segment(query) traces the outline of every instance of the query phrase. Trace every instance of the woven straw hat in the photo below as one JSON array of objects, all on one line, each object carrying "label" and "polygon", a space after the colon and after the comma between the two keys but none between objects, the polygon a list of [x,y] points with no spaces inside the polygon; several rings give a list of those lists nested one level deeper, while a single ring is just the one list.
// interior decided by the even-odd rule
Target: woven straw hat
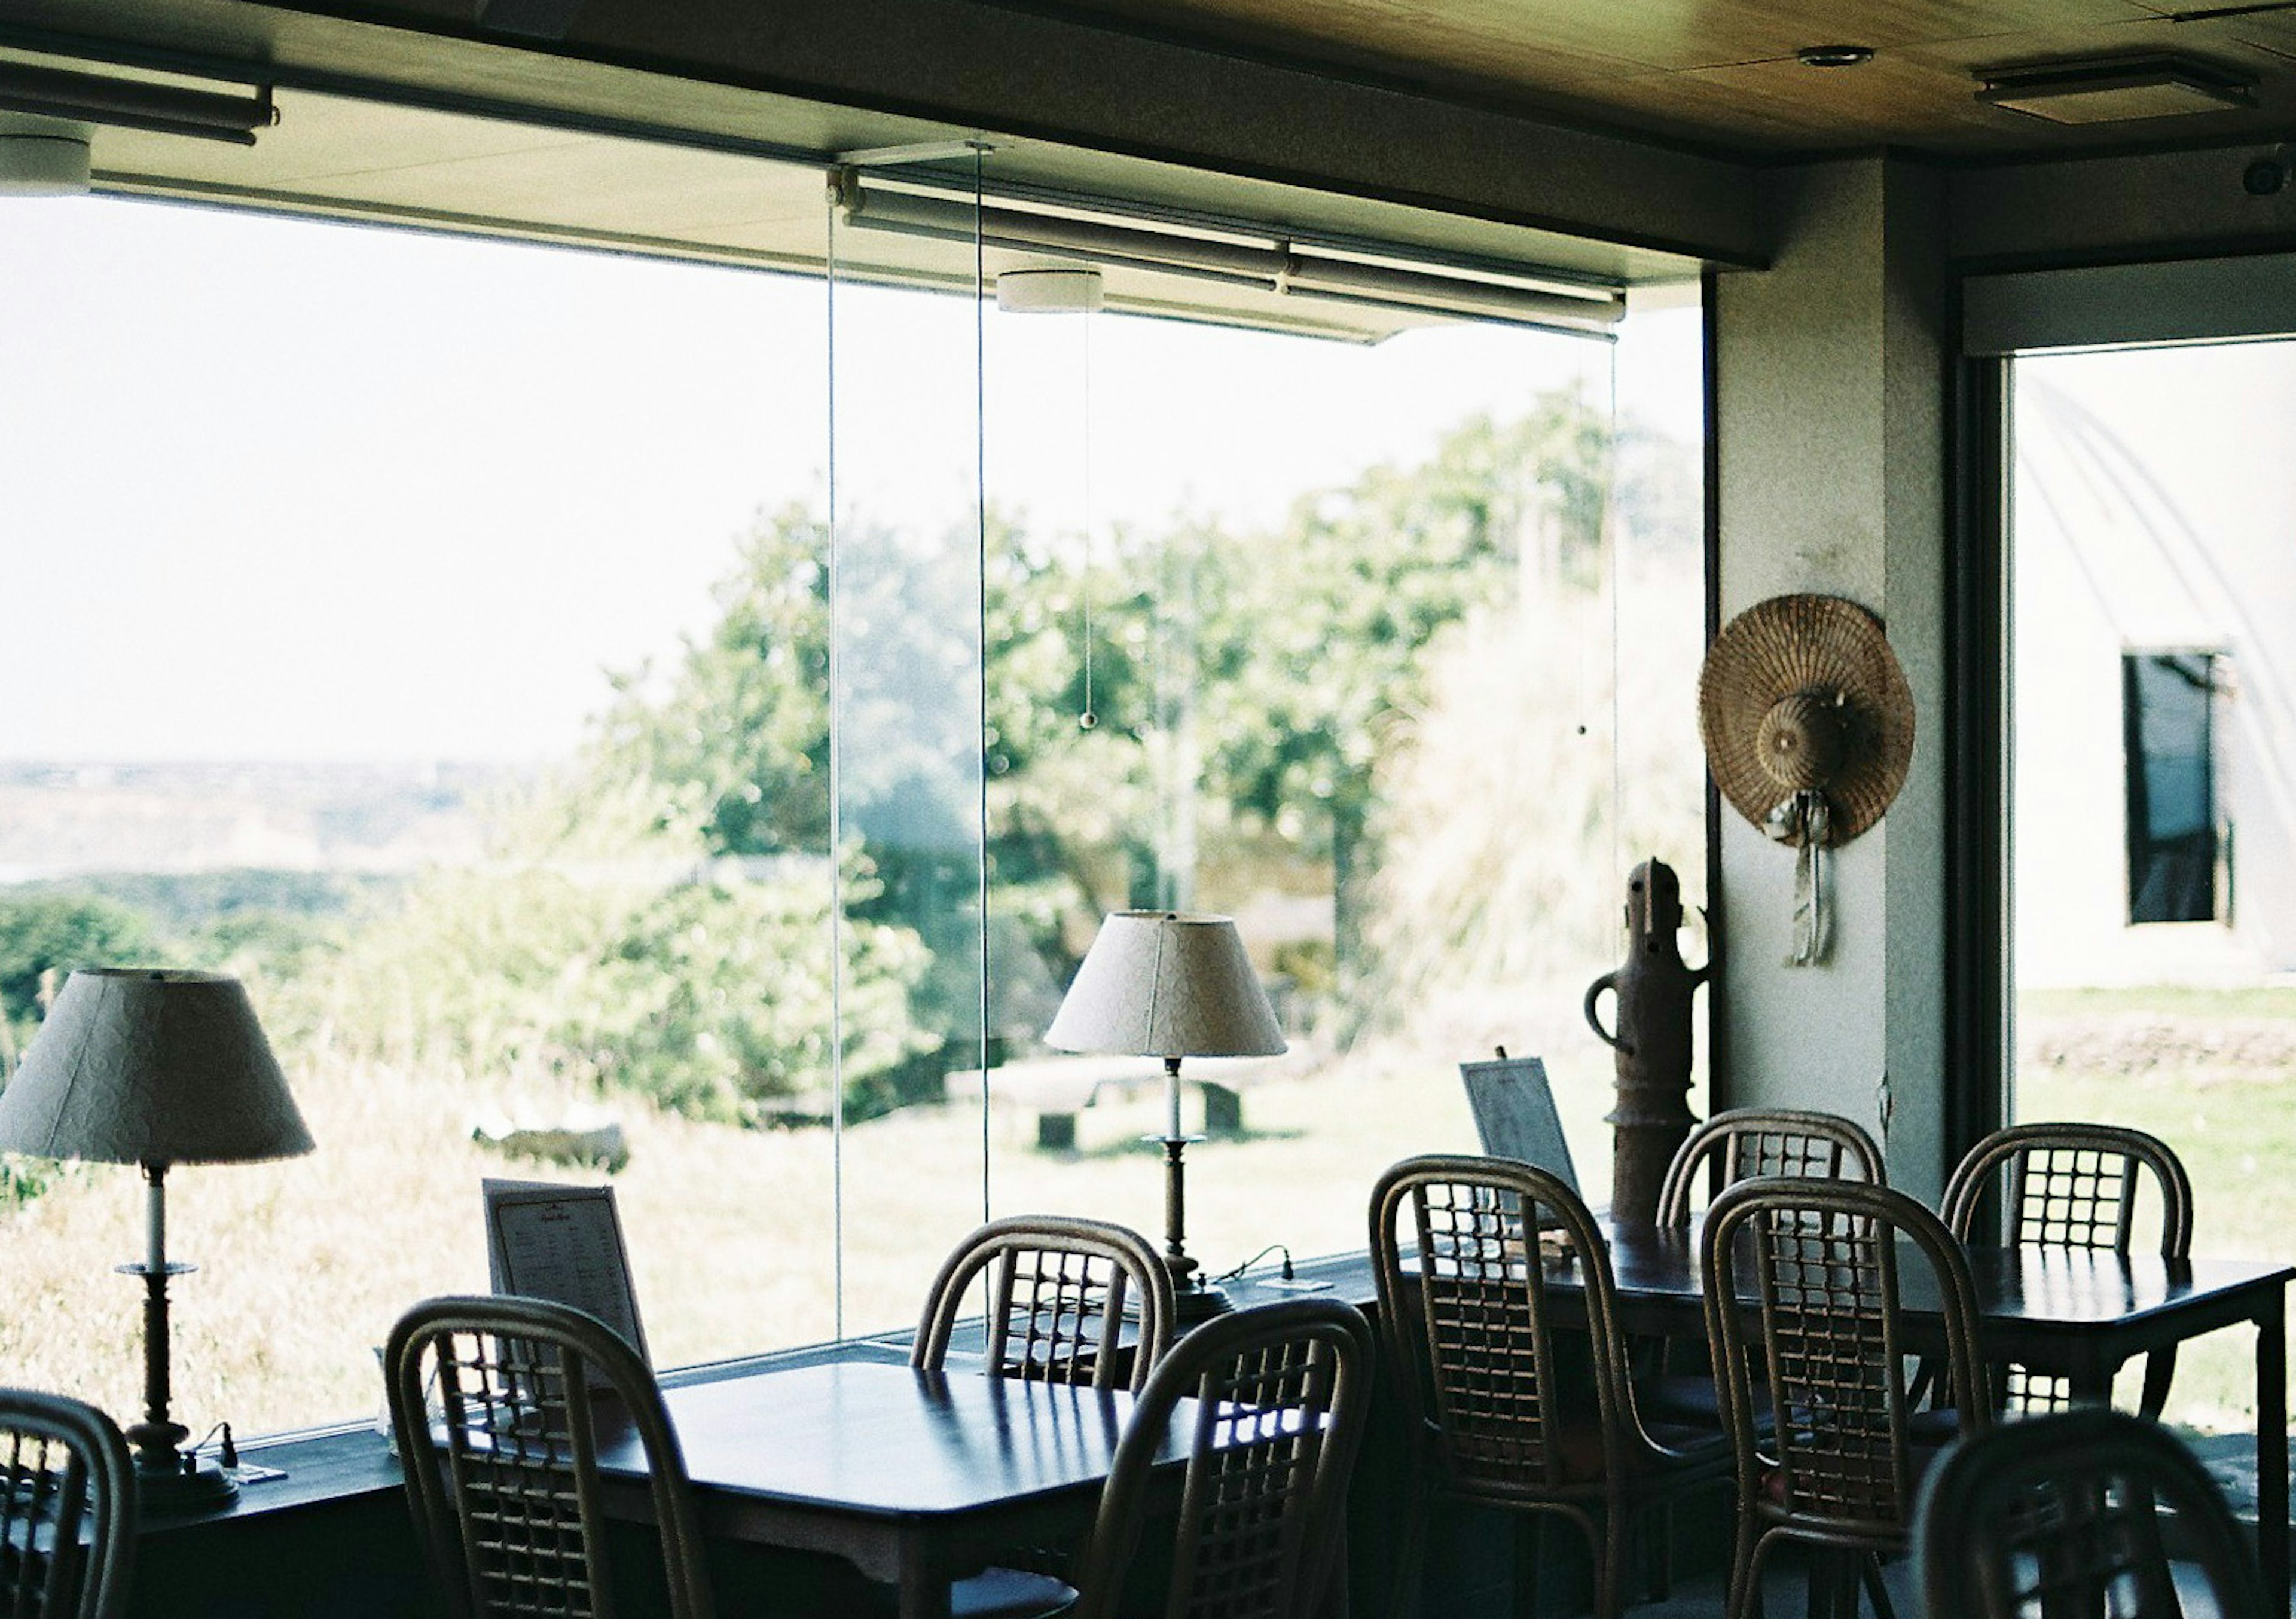
[{"label": "woven straw hat", "polygon": [[1821,791],[1831,812],[1829,844],[1847,843],[1878,822],[1903,785],[1913,750],[1916,722],[1911,692],[1878,620],[1863,607],[1841,598],[1802,593],[1769,599],[1746,610],[1725,626],[1709,650],[1699,681],[1699,726],[1710,769],[1724,797],[1758,828],[1799,789]]}]

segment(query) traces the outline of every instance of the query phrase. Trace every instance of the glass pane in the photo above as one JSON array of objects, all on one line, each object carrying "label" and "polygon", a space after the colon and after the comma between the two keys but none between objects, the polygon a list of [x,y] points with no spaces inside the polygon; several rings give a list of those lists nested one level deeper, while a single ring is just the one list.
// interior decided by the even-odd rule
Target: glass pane
[{"label": "glass pane", "polygon": [[[2296,958],[2296,707],[2291,707],[2296,561],[2286,541],[2286,514],[2296,499],[2296,344],[2258,343],[2019,359],[2014,370],[2013,985],[2016,1033],[2012,1115],[2020,1120],[2087,1119],[2136,1126],[2164,1139],[2184,1161],[2196,1188],[2195,1252],[2262,1258],[2284,1253],[2296,1204],[2280,1168],[2296,1134],[2296,996],[2284,977]],[[2239,1431],[2253,1422],[2253,1366],[2246,1335],[2223,1334],[2180,1353],[2169,1416],[2204,1428]],[[2140,1243],[2158,1231],[2149,1198],[2138,1214]]]},{"label": "glass pane", "polygon": [[883,236],[832,219],[832,748],[840,886],[840,1010],[843,1065],[839,1226],[840,1329],[849,1335],[912,1325],[943,1255],[984,1217],[985,1173],[978,1088],[950,1077],[982,1068],[980,311],[972,243],[947,242],[931,266],[947,285],[933,290],[873,284],[872,266]]},{"label": "glass pane", "polygon": [[[655,1357],[669,1366],[831,1332],[828,1133],[755,1129],[823,1106],[828,1037],[826,803],[803,712],[821,713],[820,523],[799,514],[826,460],[820,280],[96,199],[11,208],[0,249],[10,386],[0,393],[0,569],[12,614],[0,646],[0,985],[11,1051],[29,1035],[60,973],[76,963],[156,961],[241,973],[311,1124],[318,1151],[290,1164],[182,1168],[170,1178],[174,1248],[201,1268],[176,1289],[176,1409],[196,1433],[227,1417],[244,1433],[371,1413],[381,1395],[373,1351],[405,1304],[488,1284],[477,1183],[486,1175],[614,1181]],[[140,1408],[136,1298],[109,1268],[131,1255],[140,1197],[132,1172],[11,1162],[0,1177],[0,1231],[20,1308],[0,1321],[0,1355],[15,1380],[86,1394],[124,1418]],[[487,1145],[512,1127],[575,1133]]]},{"label": "glass pane", "polygon": [[[1188,1249],[1217,1273],[1280,1244],[1298,1256],[1359,1247],[1368,1187],[1399,1156],[1476,1146],[1456,1064],[1499,1047],[1545,1058],[1589,1199],[1608,1192],[1612,1060],[1579,1011],[1587,984],[1618,964],[1627,868],[1652,854],[1672,862],[1694,907],[1704,885],[1702,774],[1691,699],[1703,636],[1696,307],[1636,317],[1620,355],[1601,344],[1502,326],[1431,325],[1370,346],[1101,313],[991,313],[988,339],[990,825],[996,914],[1018,923],[1029,952],[996,956],[997,1006],[1015,1034],[1038,1032],[1107,911],[1169,906],[1234,915],[1292,1044],[1280,1059],[1186,1062],[1185,1129],[1211,1138],[1188,1149]],[[1084,1208],[1160,1232],[1165,1107],[1158,1064],[1118,1053],[1070,1055],[1018,1044],[991,1093],[996,1209]]]}]

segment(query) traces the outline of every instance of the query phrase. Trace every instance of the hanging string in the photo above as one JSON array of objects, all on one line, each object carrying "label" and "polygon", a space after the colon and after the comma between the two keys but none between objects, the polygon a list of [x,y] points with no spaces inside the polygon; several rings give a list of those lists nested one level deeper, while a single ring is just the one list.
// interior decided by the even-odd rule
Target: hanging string
[{"label": "hanging string", "polygon": [[1083,568],[1080,584],[1080,601],[1083,643],[1083,705],[1078,720],[1081,730],[1091,731],[1098,724],[1094,690],[1094,576],[1093,524],[1094,513],[1093,462],[1093,338],[1095,315],[1088,308],[1083,315],[1083,397],[1082,431]]}]

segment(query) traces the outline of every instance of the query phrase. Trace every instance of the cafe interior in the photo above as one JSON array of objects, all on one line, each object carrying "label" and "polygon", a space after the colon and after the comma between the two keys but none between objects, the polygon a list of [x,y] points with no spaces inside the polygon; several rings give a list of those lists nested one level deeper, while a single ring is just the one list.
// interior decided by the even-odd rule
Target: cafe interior
[{"label": "cafe interior", "polygon": [[[390,846],[466,908],[317,958],[107,941],[36,961],[0,1096],[0,1580],[12,1612],[45,1615],[2284,1613],[2289,1580],[2284,1227],[2269,1108],[2222,1089],[2154,1116],[2049,1088],[2026,1039],[2046,1010],[2234,979],[2245,1032],[2285,964],[2272,944],[2296,823],[2282,824],[2272,557],[2209,550],[2218,485],[2284,514],[2296,455],[2216,372],[2129,372],[2136,461],[2083,464],[2131,503],[2171,486],[2188,446],[2202,515],[2118,567],[2024,460],[2051,367],[2225,354],[2262,366],[2296,332],[2296,3],[2171,10],[2139,0],[1496,7],[1480,0],[0,0],[0,322],[16,330],[3,528],[37,669],[0,729],[11,892],[59,892],[54,873],[193,871],[256,766],[128,767],[141,745],[42,740],[239,708],[217,756],[288,759],[289,724],[349,729],[315,675],[329,637],[386,675],[377,747],[451,757],[521,678],[455,646],[532,621],[534,644],[619,675],[581,759],[703,782],[674,810],[594,787],[520,799],[553,854]],[[521,1010],[465,1012],[453,1048],[406,1034],[548,918],[523,985],[593,976],[624,1043],[570,1067]],[[714,631],[656,609],[676,524],[641,507],[739,461],[757,512]],[[818,735],[706,781],[708,738],[819,706]],[[484,536],[515,503],[558,515],[514,566]],[[2086,560],[2079,589],[2022,573],[2041,524]],[[766,1060],[745,997],[819,1034]],[[403,517],[319,530],[283,495]],[[395,638],[311,610],[370,593]],[[500,805],[437,765],[414,797]]]}]

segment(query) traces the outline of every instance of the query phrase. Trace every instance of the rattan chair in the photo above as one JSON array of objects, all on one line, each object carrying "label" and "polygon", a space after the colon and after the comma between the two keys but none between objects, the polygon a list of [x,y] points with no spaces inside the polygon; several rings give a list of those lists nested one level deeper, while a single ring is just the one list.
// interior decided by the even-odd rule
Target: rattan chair
[{"label": "rattan chair", "polygon": [[[2141,1179],[2151,1176],[2161,1204],[2160,1254],[2178,1260],[2191,1252],[2193,1193],[2186,1172],[2173,1150],[2154,1136],[2122,1127],[2076,1123],[2037,1123],[2007,1127],[1984,1138],[1966,1155],[1948,1182],[1942,1206],[1948,1228],[1965,1241],[1978,1237],[1988,1193],[2001,1187],[2001,1230],[2013,1247],[2131,1251]],[[2063,1378],[2011,1365],[1998,1379],[1997,1392],[2013,1410],[2029,1411],[2065,1409],[2077,1394]],[[2176,1363],[2173,1346],[2148,1356],[2139,1410],[2157,1419],[2166,1401]],[[2110,1391],[2079,1391],[2103,1400]]]},{"label": "rattan chair", "polygon": [[[1620,1610],[1628,1536],[1639,1510],[1727,1480],[1729,1453],[1717,1435],[1647,1427],[1636,1410],[1607,1249],[1586,1206],[1555,1176],[1509,1159],[1434,1156],[1407,1159],[1387,1171],[1372,1195],[1370,1239],[1378,1287],[1381,1332],[1414,1446],[1419,1475],[1410,1493],[1394,1603],[1407,1613],[1418,1582],[1430,1501],[1435,1497],[1565,1517],[1587,1536],[1595,1563],[1595,1614],[1607,1619]],[[1590,1373],[1574,1377],[1557,1340],[1583,1328]],[[1570,1280],[1570,1302],[1554,1297],[1551,1281]]]},{"label": "rattan chair", "polygon": [[[1122,1225],[1066,1216],[1033,1215],[994,1221],[971,1234],[948,1257],[931,1290],[912,1350],[911,1365],[924,1371],[944,1370],[957,1322],[969,1307],[975,1282],[986,1276],[985,1367],[989,1374],[1026,1380],[1140,1390],[1169,1344],[1176,1310],[1168,1271],[1144,1238]],[[1051,1571],[1062,1559],[1039,1552],[1043,1570],[993,1566],[951,1587],[952,1619],[1040,1619],[1067,1611],[1076,1600],[1076,1591]]]},{"label": "rattan chair", "polygon": [[[1918,1457],[1907,1427],[1913,1410],[1898,1288],[1901,1245],[1932,1271],[1942,1319],[1944,1359],[1938,1380],[1964,1430],[1974,1433],[1988,1425],[1975,1301],[1964,1252],[1939,1220],[1910,1198],[1883,1187],[1806,1178],[1755,1178],[1726,1190],[1708,1212],[1700,1246],[1710,1348],[1736,1464],[1740,1503],[1726,1612],[1734,1619],[1759,1610],[1762,1558],[1775,1539],[1791,1538],[1843,1555],[1814,1565],[1812,1607],[1855,1607],[1855,1572],[1863,1572],[1878,1613],[1891,1612],[1880,1578],[1879,1554],[1904,1549],[1910,1530]],[[1770,1421],[1757,1402],[1757,1371],[1767,1373]]]},{"label": "rattan chair", "polygon": [[[912,1350],[911,1364],[919,1370],[941,1370],[947,1357],[955,1324],[966,1309],[973,1282],[988,1273],[986,1369],[995,1375],[1055,1383],[1140,1388],[1170,1341],[1176,1306],[1168,1271],[1144,1238],[1121,1224],[1044,1214],[1007,1218],[985,1224],[957,1247],[932,1285]],[[1131,1343],[1124,1343],[1128,1311],[1138,1312]]]},{"label": "rattan chair", "polygon": [[1152,1476],[1176,1445],[1189,1458],[1171,1540],[1169,1584],[1152,1609],[1167,1619],[1302,1619],[1317,1611],[1332,1579],[1344,1577],[1345,1490],[1367,1419],[1374,1355],[1371,1332],[1359,1312],[1336,1301],[1301,1298],[1218,1316],[1183,1337],[1152,1373],[1119,1443],[1080,1569],[1078,1619],[1114,1619],[1123,1610],[1124,1586],[1162,1492]]},{"label": "rattan chair", "polygon": [[[612,1392],[604,1421],[631,1426],[646,1455],[652,1515],[658,1529],[672,1619],[709,1619],[714,1611],[703,1545],[682,1450],[652,1373],[619,1336],[591,1314],[562,1304],[521,1296],[438,1297],[415,1305],[392,1328],[384,1353],[390,1409],[417,1530],[437,1583],[455,1619],[528,1615],[611,1619],[617,1608],[597,1467],[600,1391]],[[425,1408],[425,1386],[434,1386],[444,1410],[439,1427]]]},{"label": "rattan chair", "polygon": [[[1820,1111],[1751,1108],[1718,1112],[1695,1129],[1677,1150],[1661,1186],[1657,1217],[1659,1225],[1686,1231],[1693,1222],[1701,1192],[1716,1192],[1742,1180],[1767,1176],[1816,1177],[1877,1184],[1887,1183],[1882,1151],[1866,1131],[1849,1119]],[[1648,1413],[1662,1421],[1720,1427],[1719,1401],[1710,1372],[1693,1369],[1698,1354],[1676,1355],[1673,1347],[1660,1342],[1653,1353],[1638,1353],[1637,1394]]]},{"label": "rattan chair", "polygon": [[[2008,1423],[1948,1448],[1924,1482],[1917,1507],[1915,1544],[1924,1601],[1933,1619],[2052,1619],[2066,1614],[2094,1619],[2181,1619],[2196,1610],[2225,1619],[2260,1619],[2271,1612],[2251,1548],[2215,1484],[2180,1442],[2147,1419],[2101,1408],[2089,1408]],[[2176,1550],[2207,1592],[2210,1607],[2190,1609],[2181,1601],[2170,1570],[2163,1511],[2173,1513]]]},{"label": "rattan chair", "polygon": [[1715,1192],[1739,1181],[1759,1177],[1802,1176],[1886,1184],[1883,1155],[1869,1133],[1851,1120],[1829,1113],[1794,1109],[1748,1108],[1719,1112],[1695,1128],[1678,1149],[1661,1185],[1657,1217],[1659,1225],[1688,1228],[1701,1189]]},{"label": "rattan chair", "polygon": [[133,1463],[125,1441],[112,1420],[94,1407],[64,1396],[19,1388],[0,1388],[0,1613],[33,1619],[111,1619],[124,1610],[135,1549],[136,1508]]}]

